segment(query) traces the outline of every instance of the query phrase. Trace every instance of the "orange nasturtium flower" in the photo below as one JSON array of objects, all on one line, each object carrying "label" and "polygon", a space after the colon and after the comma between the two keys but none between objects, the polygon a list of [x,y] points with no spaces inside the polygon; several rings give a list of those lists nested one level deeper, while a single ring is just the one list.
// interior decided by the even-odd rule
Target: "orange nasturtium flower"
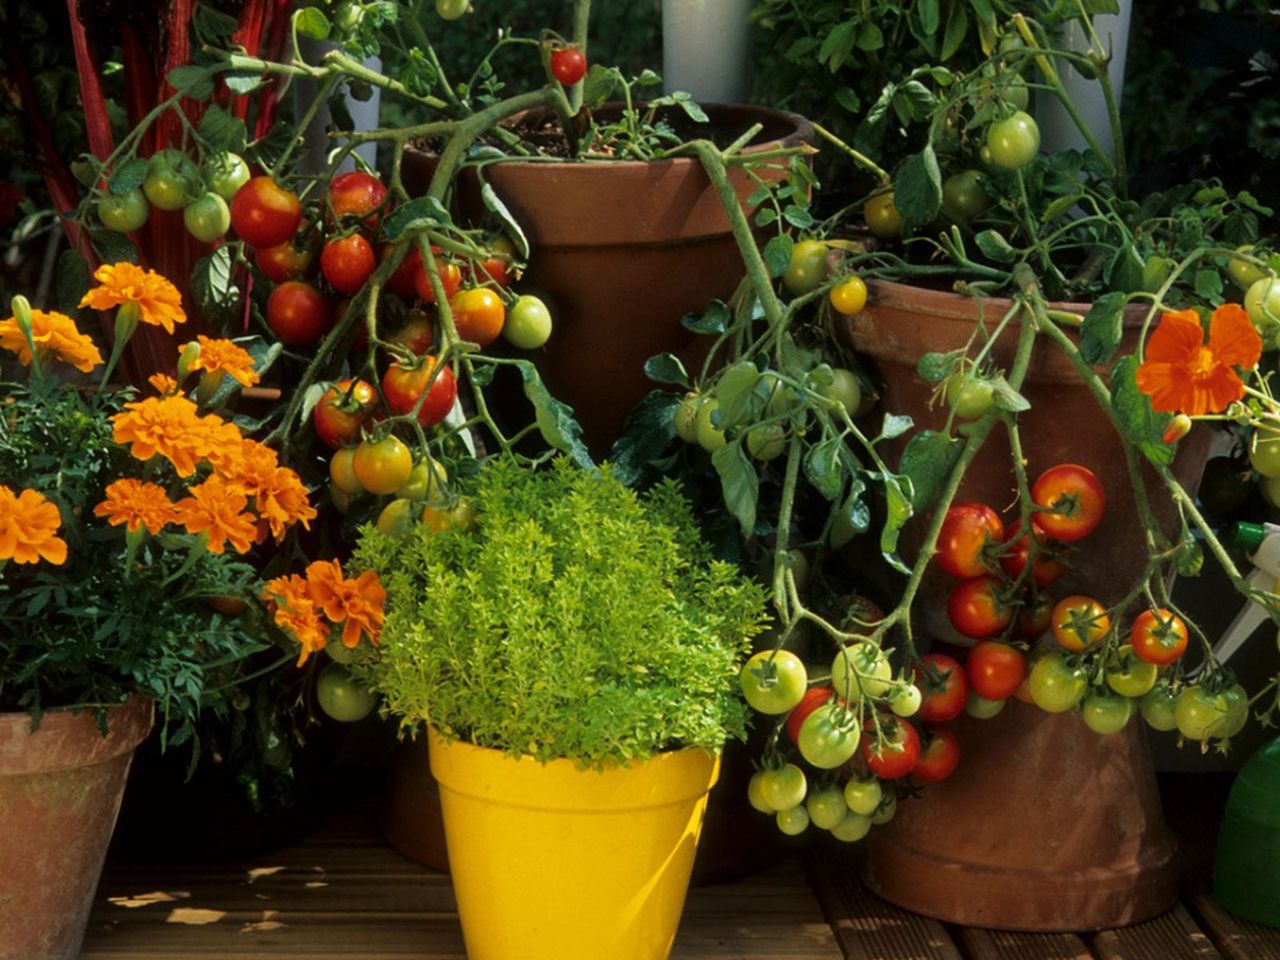
[{"label": "orange nasturtium flower", "polygon": [[191,370],[202,370],[215,375],[219,373],[229,375],[244,387],[249,387],[258,383],[260,379],[253,366],[253,359],[246,350],[229,340],[223,339],[214,339],[200,334],[197,339],[200,347],[199,357],[191,364]]},{"label": "orange nasturtium flower", "polygon": [[106,489],[106,499],[94,508],[94,515],[107,518],[112,526],[126,525],[129,533],[136,533],[144,526],[150,534],[157,534],[167,525],[176,521],[177,517],[174,505],[169,499],[165,490],[160,485],[131,478],[125,478],[112,482]]},{"label": "orange nasturtium flower", "polygon": [[267,583],[261,598],[272,607],[274,621],[277,626],[297,639],[301,648],[297,666],[302,667],[311,654],[324,650],[328,639],[328,630],[309,595],[306,581],[299,575],[275,578]]},{"label": "orange nasturtium flower", "polygon": [[175,286],[162,275],[127,262],[101,265],[93,275],[100,285],[88,291],[78,305],[104,311],[134,303],[137,310],[137,319],[144,323],[161,327],[168,333],[173,334],[175,324],[185,322],[187,318],[181,304],[181,297]]},{"label": "orange nasturtium flower", "polygon": [[377,644],[384,619],[383,605],[386,597],[385,591],[376,573],[368,570],[355,579],[344,578],[339,561],[315,561],[308,566],[306,575],[310,597],[331,621],[342,624],[342,643],[351,649],[358,644],[361,633],[366,634],[372,643]]},{"label": "orange nasturtium flower", "polygon": [[250,551],[257,536],[257,527],[253,517],[244,512],[249,500],[241,489],[228,483],[223,477],[214,474],[200,484],[189,488],[190,495],[175,504],[178,521],[192,534],[205,533],[209,552],[222,554],[228,541],[238,554]]},{"label": "orange nasturtium flower", "polygon": [[[32,309],[32,339],[40,355],[54,357],[75,367],[87,374],[103,362],[102,356],[90,337],[80,333],[72,319],[60,313]],[[23,366],[31,365],[32,356],[29,344],[15,317],[0,321],[0,348],[16,353]]]},{"label": "orange nasturtium flower", "polygon": [[35,490],[23,490],[16,496],[8,486],[0,485],[0,561],[12,560],[19,564],[33,564],[42,559],[57,565],[63,564],[67,557],[67,544],[55,535],[61,524],[61,514],[56,506]]},{"label": "orange nasturtium flower", "polygon": [[1136,377],[1138,388],[1151,399],[1153,409],[1159,412],[1184,413],[1190,416],[1221,412],[1244,396],[1244,385],[1235,367],[1249,369],[1255,367],[1261,357],[1262,341],[1244,309],[1239,304],[1225,304],[1213,311],[1207,344],[1198,315],[1192,310],[1166,312],[1146,345],[1144,362],[1139,366]]}]

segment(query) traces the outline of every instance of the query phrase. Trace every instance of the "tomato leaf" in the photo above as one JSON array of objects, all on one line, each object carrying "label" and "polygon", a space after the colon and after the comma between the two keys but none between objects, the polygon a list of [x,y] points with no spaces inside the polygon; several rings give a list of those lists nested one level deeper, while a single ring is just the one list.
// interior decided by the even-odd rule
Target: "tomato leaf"
[{"label": "tomato leaf", "polygon": [[1194,286],[1197,296],[1211,305],[1215,306],[1222,305],[1224,288],[1221,274],[1217,269],[1203,268],[1196,271],[1194,278]]},{"label": "tomato leaf", "polygon": [[921,26],[927,34],[934,34],[938,31],[941,21],[939,0],[918,0],[917,7],[919,14]]},{"label": "tomato leaf", "polygon": [[841,439],[837,437],[830,437],[810,447],[804,458],[804,468],[806,477],[814,488],[827,500],[835,500],[843,489],[845,477],[840,458]]},{"label": "tomato leaf", "polygon": [[244,151],[247,140],[247,129],[244,120],[234,116],[217,104],[212,104],[207,109],[198,126],[198,134],[214,152],[229,151],[240,153]]},{"label": "tomato leaf", "polygon": [[55,273],[55,293],[59,311],[74,318],[78,315],[80,301],[91,285],[91,277],[89,269],[83,257],[75,250],[69,249],[64,251],[58,256]]},{"label": "tomato leaf", "polygon": [[212,316],[226,316],[240,303],[240,290],[233,281],[232,245],[223,245],[214,250],[210,255],[197,261],[192,271],[192,293],[202,311]]},{"label": "tomato leaf", "polygon": [[612,98],[619,84],[619,78],[616,70],[604,66],[600,64],[592,64],[589,69],[583,85],[583,101],[589,108],[596,109]]},{"label": "tomato leaf", "polygon": [[[908,575],[910,570],[897,555],[897,546],[901,530],[913,514],[912,502],[914,498],[913,494],[908,492],[912,487],[911,480],[893,475],[883,475],[887,508],[886,521],[881,533],[880,544],[882,556],[895,570]],[[906,489],[902,488],[905,479]]]},{"label": "tomato leaf", "polygon": [[270,84],[270,80],[267,76],[258,74],[223,74],[222,78],[227,88],[237,95],[245,95]]},{"label": "tomato leaf", "polygon": [[167,83],[175,90],[194,100],[205,100],[212,96],[213,90],[212,74],[208,68],[188,64],[174,68],[169,72],[166,78]]},{"label": "tomato leaf", "polygon": [[977,245],[984,254],[993,261],[1000,263],[1013,263],[1017,258],[1017,252],[1002,235],[993,229],[989,229],[979,232],[974,238]]},{"label": "tomato leaf", "polygon": [[1085,0],[1084,5],[1088,13],[1093,14],[1118,14],[1120,11],[1118,0]]},{"label": "tomato leaf", "polygon": [[1202,572],[1205,556],[1202,545],[1196,540],[1188,536],[1180,545],[1177,553],[1174,558],[1174,566],[1177,573],[1183,576],[1197,576]]},{"label": "tomato leaf", "polygon": [[894,203],[906,221],[915,226],[927,224],[936,218],[941,208],[942,198],[941,176],[936,156],[931,146],[927,145],[923,150],[908,157],[902,165],[894,182]]},{"label": "tomato leaf", "polygon": [[999,409],[1013,413],[1023,412],[1030,409],[1031,405],[1020,393],[1013,388],[1003,376],[998,376],[990,380],[993,387],[993,397],[995,404]]},{"label": "tomato leaf", "polygon": [[647,359],[644,368],[647,377],[654,382],[678,385],[690,390],[690,384],[687,372],[681,360],[672,353],[664,353]]},{"label": "tomato leaf", "polygon": [[826,35],[818,52],[818,61],[826,64],[832,73],[836,73],[851,56],[858,38],[859,23],[855,20],[846,20],[835,27]]},{"label": "tomato leaf", "polygon": [[940,56],[943,61],[949,60],[963,45],[968,29],[968,13],[963,3],[955,2],[948,17]]},{"label": "tomato leaf", "polygon": [[108,183],[109,192],[113,195],[123,195],[140,186],[145,178],[148,165],[146,160],[136,158],[118,167],[112,175]]},{"label": "tomato leaf", "polygon": [[536,367],[530,361],[519,360],[515,362],[523,381],[523,389],[526,397],[534,407],[536,423],[543,438],[550,446],[567,454],[579,465],[586,469],[594,469],[595,465],[587,448],[582,441],[582,428],[575,418],[571,407],[553,397],[544,384]]},{"label": "tomato leaf", "polygon": [[447,209],[434,197],[421,197],[409,201],[395,208],[383,221],[383,228],[388,240],[394,241],[406,232],[420,230],[425,227],[447,225],[452,222]]},{"label": "tomato leaf", "polygon": [[1174,445],[1163,443],[1163,432],[1171,418],[1170,414],[1154,412],[1147,396],[1139,390],[1136,382],[1137,358],[1130,354],[1117,360],[1111,372],[1112,407],[1127,437],[1138,446],[1146,457],[1154,463],[1165,466],[1172,462],[1175,451]]},{"label": "tomato leaf", "polygon": [[726,330],[730,315],[727,307],[722,301],[714,300],[708,306],[702,315],[691,313],[687,314],[682,318],[681,323],[686,329],[699,334],[720,334]]},{"label": "tomato leaf", "polygon": [[789,203],[783,210],[783,218],[791,225],[799,229],[806,229],[814,224],[814,219],[807,207]]},{"label": "tomato leaf", "polygon": [[722,430],[734,426],[747,417],[762,410],[768,399],[769,382],[763,379],[753,362],[744,359],[724,370],[715,384],[714,393],[719,405],[716,415],[717,427]]},{"label": "tomato leaf", "polygon": [[766,244],[762,252],[763,258],[768,268],[771,277],[776,278],[782,276],[788,268],[792,254],[794,242],[791,236],[784,234],[780,234],[771,238]]},{"label": "tomato leaf", "polygon": [[904,434],[912,428],[914,421],[910,416],[890,413],[886,413],[880,434],[876,441],[893,439]]},{"label": "tomato leaf", "polygon": [[308,387],[304,395],[300,418],[304,422],[309,420],[316,406],[331,384],[327,382],[317,382]]},{"label": "tomato leaf", "polygon": [[298,10],[295,14],[295,30],[302,35],[317,40],[323,40],[327,39],[332,29],[329,19],[322,11],[314,7],[307,7]]},{"label": "tomato leaf", "polygon": [[940,382],[948,377],[955,369],[957,357],[956,351],[943,353],[937,352],[925,353],[917,363],[917,373],[923,379],[929,382]]},{"label": "tomato leaf", "polygon": [[1127,295],[1119,292],[1110,292],[1099,297],[1085,316],[1081,327],[1080,350],[1082,357],[1090,364],[1100,364],[1109,360],[1119,345],[1123,334],[1124,309],[1127,303]]},{"label": "tomato leaf", "polygon": [[614,476],[628,486],[637,487],[645,478],[649,465],[660,458],[675,436],[674,414],[682,399],[678,394],[664,390],[653,390],[629,414],[622,434],[614,444],[608,457]]},{"label": "tomato leaf", "polygon": [[237,18],[212,8],[209,4],[196,4],[192,20],[192,25],[198,37],[204,42],[215,43],[219,40],[231,37],[239,27],[239,22]]},{"label": "tomato leaf", "polygon": [[885,44],[884,34],[880,27],[872,20],[866,20],[859,29],[856,44],[859,49],[866,52],[872,52],[882,49]]},{"label": "tomato leaf", "polygon": [[712,462],[720,478],[724,503],[729,511],[739,523],[743,537],[750,537],[754,532],[758,501],[759,479],[757,472],[749,460],[740,441],[735,441],[712,453]]},{"label": "tomato leaf", "polygon": [[899,463],[899,472],[910,480],[912,492],[912,506],[916,512],[921,512],[937,499],[947,478],[958,460],[963,449],[963,443],[956,438],[930,430],[923,430],[908,441]]}]

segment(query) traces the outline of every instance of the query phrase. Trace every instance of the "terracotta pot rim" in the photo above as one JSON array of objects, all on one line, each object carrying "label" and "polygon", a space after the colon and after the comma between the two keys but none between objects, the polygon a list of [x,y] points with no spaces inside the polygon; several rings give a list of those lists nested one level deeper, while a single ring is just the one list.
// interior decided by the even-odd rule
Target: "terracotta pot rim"
[{"label": "terracotta pot rim", "polygon": [[31,775],[103,763],[134,750],[152,729],[154,703],[148,698],[134,693],[125,702],[107,706],[107,732],[105,736],[99,730],[91,707],[58,707],[43,710],[39,727],[31,732],[31,713],[27,711],[0,712],[0,775]]},{"label": "terracotta pot rim", "polygon": [[[989,319],[996,320],[1014,304],[1010,297],[996,296],[968,296],[956,292],[883,279],[868,279],[869,300],[883,305],[908,308],[928,313],[939,318],[972,321],[980,303],[991,313]],[[1125,309],[1125,327],[1140,327],[1149,308],[1141,303],[1129,303]],[[1093,307],[1093,303],[1069,301],[1050,301],[1048,307],[1052,309],[1084,315]]]}]

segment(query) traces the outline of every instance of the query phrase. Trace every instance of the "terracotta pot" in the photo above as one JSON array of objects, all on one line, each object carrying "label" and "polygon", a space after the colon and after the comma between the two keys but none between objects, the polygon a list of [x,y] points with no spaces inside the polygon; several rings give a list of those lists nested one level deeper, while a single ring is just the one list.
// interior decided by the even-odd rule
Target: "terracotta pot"
[{"label": "terracotta pot", "polygon": [[0,714],[0,808],[4,816],[4,829],[0,834],[0,877],[5,878],[0,900],[0,960],[73,960],[77,958],[109,840],[114,826],[134,749],[152,727],[151,702],[137,697],[107,712],[108,736],[102,736],[90,712],[48,711],[34,734],[29,713]]},{"label": "terracotta pot", "polygon": [[[553,395],[573,407],[594,454],[603,455],[620,432],[630,410],[655,386],[644,374],[644,361],[658,353],[688,351],[697,339],[679,323],[684,314],[702,310],[710,300],[731,296],[745,272],[723,208],[696,158],[683,157],[653,162],[504,162],[486,167],[484,175],[525,230],[533,250],[518,289],[544,297],[556,321],[548,346],[531,355]],[[756,123],[763,123],[763,131],[745,154],[811,141],[813,128],[800,116],[759,107],[703,104],[712,124],[682,132],[729,143]],[[435,157],[410,150],[405,153],[403,173],[409,192],[426,192]],[[458,198],[464,216],[480,216],[484,208],[462,179]],[[743,205],[757,185],[739,169],[730,174]],[[758,172],[766,179],[781,180],[784,169]]]},{"label": "terracotta pot", "polygon": [[[1075,930],[1111,927],[1144,919],[1171,907],[1176,895],[1175,843],[1163,821],[1144,729],[1140,723],[1111,738],[1091,734],[1075,714],[1051,715],[1012,701],[997,719],[981,722],[960,718],[961,766],[948,781],[929,788],[923,800],[904,803],[893,823],[872,833],[866,868],[868,883],[882,896],[911,910],[957,923],[1024,930]],[[1084,464],[1099,476],[1109,496],[1102,529],[1078,545],[1071,570],[1052,588],[1056,597],[1081,591],[1113,604],[1133,586],[1145,566],[1145,545],[1119,437],[1059,350],[1041,337],[1022,391],[1033,407],[1018,418],[1030,476],[1061,461]],[[980,316],[992,326],[1010,305],[1004,300],[982,301],[890,283],[874,283],[866,312],[846,323],[845,335],[859,352],[874,359],[885,384],[884,409],[912,416],[918,425],[941,429],[947,413],[941,404],[929,409],[931,388],[914,371],[922,353],[963,348]],[[964,479],[956,500],[985,502],[1003,511],[1017,500],[1007,437],[996,429]],[[945,601],[952,582],[938,570],[926,574],[914,611],[916,635],[925,642],[968,643],[949,626]],[[1208,451],[1209,432],[1199,428],[1181,442],[1173,470],[1187,489],[1197,486]],[[1146,479],[1157,521],[1171,530],[1176,512],[1149,469]],[[903,553],[910,563],[923,537],[928,515],[913,520],[903,535]],[[1006,331],[992,352],[997,367],[1009,368],[1017,340],[1017,328]],[[1088,306],[1063,304],[1062,308],[1084,313]],[[1133,347],[1137,332],[1130,328],[1126,350]]]}]

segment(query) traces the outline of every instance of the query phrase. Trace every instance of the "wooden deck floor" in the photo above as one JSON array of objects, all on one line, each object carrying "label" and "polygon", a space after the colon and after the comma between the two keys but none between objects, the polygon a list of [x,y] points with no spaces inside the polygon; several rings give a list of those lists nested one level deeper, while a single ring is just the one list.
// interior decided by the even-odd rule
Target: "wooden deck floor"
[{"label": "wooden deck floor", "polygon": [[[81,960],[168,960],[288,958],[466,960],[447,876],[406,860],[380,844],[365,817],[350,815],[332,820],[305,841],[285,851],[236,864],[183,868],[107,865]],[[1172,820],[1183,841],[1188,879],[1182,903],[1160,919],[1120,930],[1084,935],[1032,935],[950,927],[897,909],[877,900],[858,882],[853,850],[830,843],[814,844],[803,861],[793,859],[739,883],[691,890],[673,959],[864,960],[1280,960],[1280,931],[1237,920],[1211,902],[1205,884],[1214,839],[1205,824],[1216,824],[1223,791],[1194,789],[1202,801]]]}]

